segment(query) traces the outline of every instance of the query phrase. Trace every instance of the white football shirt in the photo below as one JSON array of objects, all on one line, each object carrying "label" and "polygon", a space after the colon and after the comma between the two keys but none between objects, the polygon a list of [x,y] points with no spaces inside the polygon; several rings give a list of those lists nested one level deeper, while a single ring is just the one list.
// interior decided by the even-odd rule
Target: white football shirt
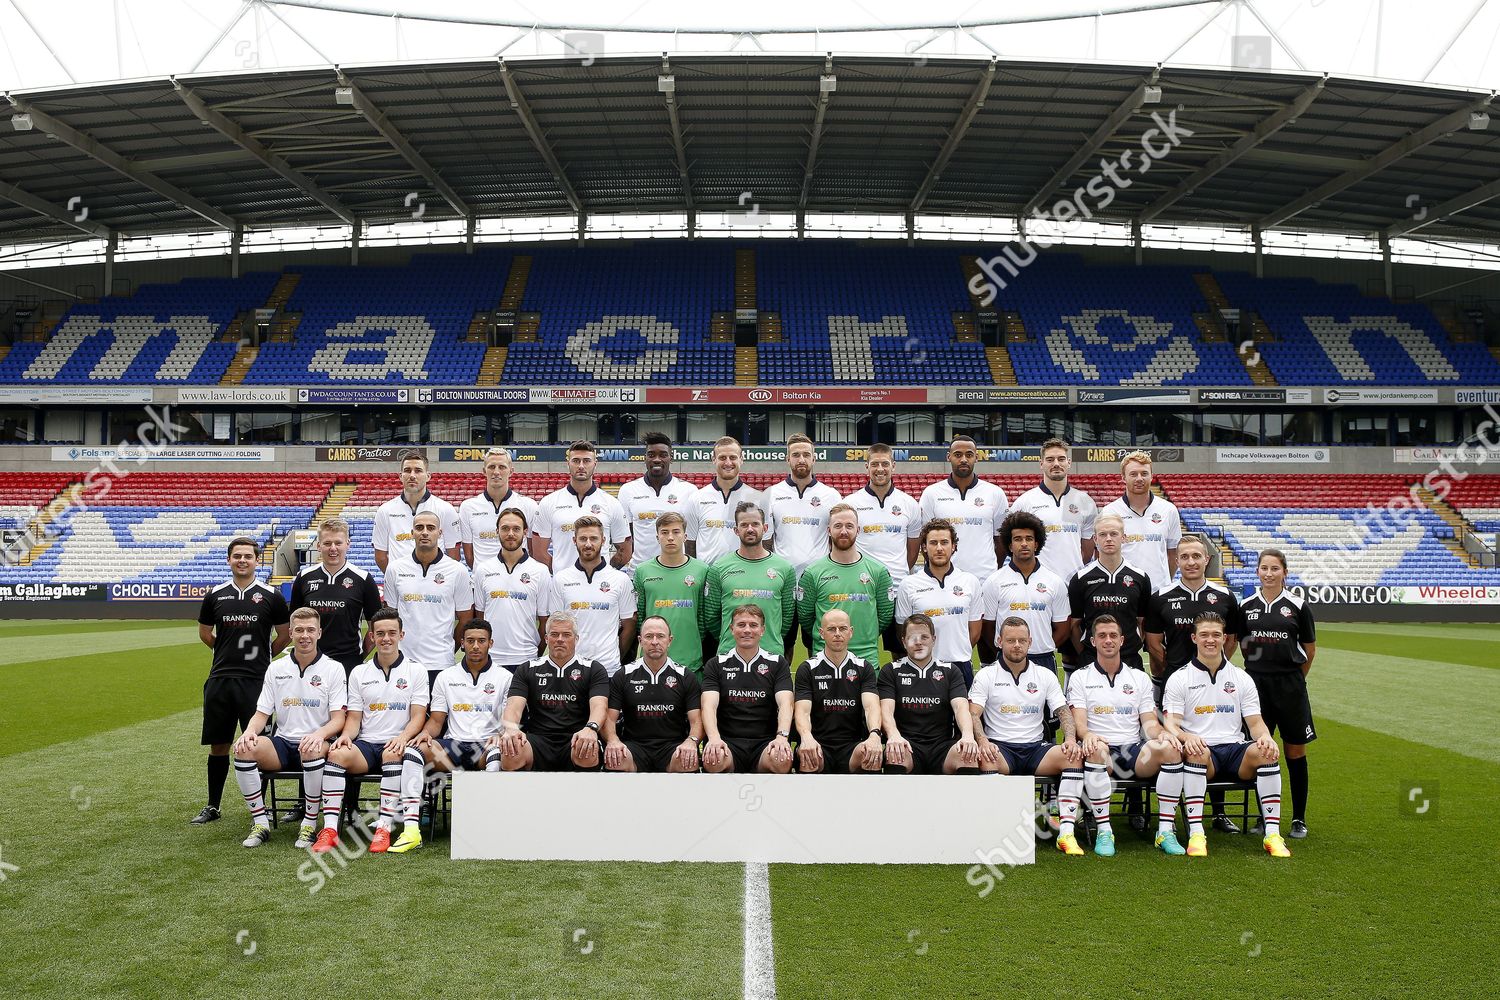
[{"label": "white football shirt", "polygon": [[740,541],[734,531],[736,507],[743,502],[754,503],[764,511],[765,503],[762,493],[739,480],[727,493],[721,492],[716,481],[699,488],[691,495],[695,516],[689,519],[689,536],[696,544],[696,556],[710,566],[723,554],[737,550]]},{"label": "white football shirt", "polygon": [[619,639],[621,621],[634,618],[637,610],[636,596],[630,574],[603,563],[590,574],[575,560],[572,565],[560,568],[553,574],[551,606],[553,612],[567,611],[576,617],[578,635],[575,657],[597,662],[612,676],[621,666]]},{"label": "white football shirt", "polygon": [[348,711],[363,713],[358,739],[382,745],[397,736],[408,726],[411,705],[426,706],[430,703],[428,669],[401,652],[389,671],[382,669],[375,658],[362,663],[351,672],[348,683]]},{"label": "white football shirt", "polygon": [[858,550],[885,565],[896,587],[911,571],[907,563],[907,542],[919,537],[922,522],[919,504],[907,493],[893,486],[882,501],[868,485],[844,497],[843,501],[854,507],[858,513],[860,530],[856,540]]},{"label": "white football shirt", "polygon": [[505,509],[516,508],[526,516],[528,542],[536,524],[538,504],[532,498],[510,490],[500,502],[494,501],[486,491],[462,501],[458,509],[462,542],[473,547],[475,567],[483,560],[497,556],[500,550],[497,524],[499,515]]},{"label": "white football shirt", "polygon": [[1137,668],[1123,665],[1112,679],[1096,664],[1074,671],[1069,681],[1066,694],[1069,707],[1083,710],[1087,717],[1088,730],[1106,741],[1113,747],[1125,746],[1143,740],[1142,715],[1155,715],[1155,707],[1151,683],[1145,672]]},{"label": "white football shirt", "polygon": [[578,557],[573,535],[576,519],[591,515],[603,523],[606,544],[604,556],[608,559],[608,542],[618,546],[631,536],[623,508],[617,499],[595,484],[581,497],[566,486],[549,494],[539,502],[536,522],[533,526],[533,534],[549,539],[551,546],[551,566],[558,567],[572,565]]},{"label": "white football shirt", "polygon": [[965,490],[960,491],[951,476],[929,485],[923,492],[920,505],[923,524],[934,518],[945,518],[954,524],[958,543],[953,559],[954,565],[984,581],[998,568],[994,540],[1009,509],[1007,496],[1001,487],[978,478]]},{"label": "white football shirt", "polygon": [[512,676],[511,670],[494,664],[481,671],[476,680],[462,661],[441,671],[432,685],[430,711],[446,713],[447,738],[465,742],[481,742],[498,733]]},{"label": "white football shirt", "polygon": [[1008,558],[1006,563],[985,581],[982,591],[982,618],[996,623],[996,639],[998,644],[999,624],[1012,615],[1025,619],[1031,632],[1030,654],[1048,654],[1057,651],[1053,636],[1054,625],[1070,618],[1070,604],[1066,586],[1061,578],[1039,563],[1029,577],[1023,576]]},{"label": "white football shirt", "polygon": [[1195,658],[1168,677],[1163,698],[1163,712],[1181,715],[1181,729],[1198,736],[1210,746],[1243,742],[1242,722],[1246,717],[1261,714],[1261,705],[1253,679],[1241,668],[1227,661],[1214,676]]},{"label": "white football shirt", "polygon": [[271,662],[264,677],[256,707],[257,711],[276,718],[276,734],[295,742],[325,726],[329,720],[331,711],[347,709],[347,682],[345,670],[339,662],[321,654],[306,668],[299,667],[290,649]]},{"label": "white football shirt", "polygon": [[923,614],[933,619],[936,632],[934,658],[947,663],[972,661],[973,648],[969,635],[970,623],[981,618],[980,584],[972,574],[952,567],[940,582],[924,563],[905,578],[896,588],[894,621],[898,626],[914,614]]},{"label": "white football shirt", "polygon": [[1042,520],[1047,535],[1046,541],[1038,555],[1039,562],[1065,582],[1084,565],[1080,542],[1094,538],[1094,524],[1098,511],[1095,501],[1084,491],[1069,484],[1060,497],[1054,495],[1044,483],[1019,495],[1011,506],[1012,511],[1027,511]]},{"label": "white football shirt", "polygon": [[1125,521],[1125,541],[1122,548],[1125,561],[1146,573],[1150,579],[1153,592],[1164,588],[1173,580],[1168,568],[1167,550],[1176,548],[1181,538],[1180,516],[1176,506],[1154,493],[1143,514],[1137,514],[1123,496],[1107,504],[1100,513],[1116,514]]},{"label": "white football shirt", "polygon": [[1065,703],[1064,695],[1055,673],[1029,662],[1017,679],[1001,662],[983,667],[976,675],[969,696],[972,703],[983,707],[982,717],[985,734],[992,741],[1014,743],[1036,743],[1043,740],[1044,719],[1052,717]]},{"label": "white football shirt", "polygon": [[658,491],[651,486],[644,477],[629,481],[620,487],[617,498],[623,509],[634,541],[629,569],[632,573],[639,564],[659,556],[660,548],[656,533],[656,520],[662,513],[675,512],[684,517],[687,538],[691,539],[698,533],[694,523],[697,513],[694,497],[698,490],[694,485],[674,476]]},{"label": "white football shirt", "polygon": [[388,566],[399,558],[409,557],[414,549],[412,523],[416,513],[437,513],[441,530],[438,546],[445,550],[458,547],[463,539],[462,527],[457,510],[448,502],[434,495],[429,490],[415,508],[409,505],[401,493],[379,506],[376,512],[372,535],[372,549],[388,552]]},{"label": "white football shirt", "polygon": [[828,554],[828,511],[843,500],[837,491],[814,477],[805,488],[799,488],[789,476],[767,488],[764,495],[768,511],[768,536],[774,539],[774,550],[792,564],[799,578],[808,565]]},{"label": "white football shirt", "polygon": [[524,553],[512,570],[499,557],[482,560],[473,570],[474,606],[479,616],[491,624],[493,631],[492,661],[498,665],[515,666],[537,657],[541,639],[536,620],[552,614],[551,572],[544,564]]},{"label": "white football shirt", "polygon": [[410,557],[389,563],[384,583],[384,602],[400,612],[404,632],[402,651],[425,668],[442,669],[453,663],[456,650],[454,630],[458,613],[472,609],[474,592],[468,567],[442,552],[429,566],[423,567]]}]

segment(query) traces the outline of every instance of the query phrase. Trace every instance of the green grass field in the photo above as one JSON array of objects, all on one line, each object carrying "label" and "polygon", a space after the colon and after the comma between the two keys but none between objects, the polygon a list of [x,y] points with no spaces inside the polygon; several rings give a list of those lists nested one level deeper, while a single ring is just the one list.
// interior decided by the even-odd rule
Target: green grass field
[{"label": "green grass field", "polygon": [[[412,856],[356,857],[315,893],[290,829],[256,852],[238,847],[248,824],[231,775],[221,822],[197,829],[185,823],[203,803],[204,763],[198,740],[200,690],[208,658],[190,622],[0,623],[0,986],[8,996],[242,996],[471,995],[736,997],[743,995],[743,866],[452,862],[442,837]],[[1285,863],[1266,858],[1255,837],[1211,836],[1207,861],[1163,858],[1124,827],[1118,858],[1066,859],[1039,843],[1036,865],[1011,870],[983,897],[960,866],[772,866],[770,878],[776,988],[780,996],[1038,996],[1071,986],[1078,996],[1486,997],[1495,995],[1498,842],[1482,820],[1483,803],[1500,799],[1500,626],[1324,626],[1311,685],[1321,738],[1311,747],[1311,834]]]}]

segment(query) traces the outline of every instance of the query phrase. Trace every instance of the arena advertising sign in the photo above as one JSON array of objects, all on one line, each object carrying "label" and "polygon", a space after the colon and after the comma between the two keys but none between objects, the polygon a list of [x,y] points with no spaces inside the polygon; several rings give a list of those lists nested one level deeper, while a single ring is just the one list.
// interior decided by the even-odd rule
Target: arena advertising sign
[{"label": "arena advertising sign", "polygon": [[1151,456],[1153,464],[1162,463],[1180,463],[1184,461],[1184,450],[1180,448],[1148,448],[1096,446],[1080,447],[1072,448],[1072,461],[1076,463],[1086,462],[1118,464],[1124,457],[1137,451],[1143,451]]},{"label": "arena advertising sign", "polygon": [[296,390],[296,402],[308,404],[356,405],[384,404],[404,404],[410,401],[412,391],[408,388],[354,387],[320,387],[302,387]]},{"label": "arena advertising sign", "polygon": [[1187,388],[1122,388],[1077,389],[1077,403],[1083,405],[1169,405],[1186,406],[1191,404],[1191,391]]},{"label": "arena advertising sign", "polygon": [[1196,391],[1199,404],[1277,404],[1310,405],[1312,401],[1312,390],[1305,388],[1210,389],[1202,387]]},{"label": "arena advertising sign", "polygon": [[426,449],[403,446],[362,446],[348,445],[320,447],[315,449],[315,460],[322,462],[393,462],[409,451],[418,451],[426,457]]},{"label": "arena advertising sign", "polygon": [[1476,405],[1500,403],[1500,389],[1458,389],[1453,391],[1455,403],[1461,405]]},{"label": "arena advertising sign", "polygon": [[[1452,606],[1500,605],[1500,586],[1492,585],[1359,585],[1312,584],[1288,587],[1288,591],[1314,604],[1395,606],[1399,605]],[[1243,596],[1248,598],[1254,591],[1254,587],[1245,587]]]},{"label": "arena advertising sign", "polygon": [[55,462],[180,462],[257,463],[272,462],[275,458],[275,447],[191,446],[174,446],[156,447],[121,445],[117,446],[55,446],[51,448],[51,460]]},{"label": "arena advertising sign", "polygon": [[217,584],[203,584],[168,582],[159,583],[112,583],[108,585],[108,600],[118,602],[143,601],[201,601]]},{"label": "arena advertising sign", "polygon": [[1010,404],[1030,403],[1045,404],[1066,404],[1070,401],[1068,389],[1036,388],[962,388],[955,390],[955,402],[963,403]]},{"label": "arena advertising sign", "polygon": [[102,584],[52,583],[0,583],[0,603],[23,603],[65,601],[102,601],[107,599],[107,586]]},{"label": "arena advertising sign", "polygon": [[1438,400],[1437,389],[1381,387],[1340,388],[1329,388],[1324,390],[1324,402],[1328,404],[1338,403],[1401,404],[1436,404]]},{"label": "arena advertising sign", "polygon": [[597,403],[637,403],[643,401],[644,391],[636,387],[556,387],[554,388],[532,388],[528,390],[529,402],[539,404],[576,402]]},{"label": "arena advertising sign", "polygon": [[286,387],[242,387],[184,387],[177,390],[177,404],[286,404],[291,401],[290,392]]},{"label": "arena advertising sign", "polygon": [[1232,447],[1215,449],[1216,462],[1224,464],[1328,464],[1330,452],[1328,448],[1294,447],[1283,448],[1269,447]]},{"label": "arena advertising sign", "polygon": [[1446,458],[1450,459],[1453,457],[1449,450],[1436,447],[1404,447],[1393,449],[1393,463],[1398,464],[1431,466]]}]

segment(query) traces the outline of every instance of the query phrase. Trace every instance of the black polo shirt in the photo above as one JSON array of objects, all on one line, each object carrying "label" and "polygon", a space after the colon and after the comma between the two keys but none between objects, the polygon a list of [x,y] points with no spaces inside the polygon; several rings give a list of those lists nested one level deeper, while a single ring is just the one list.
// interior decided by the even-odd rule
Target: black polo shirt
[{"label": "black polo shirt", "polygon": [[304,567],[292,583],[290,610],[309,607],[319,613],[322,632],[318,647],[322,653],[350,668],[363,660],[361,621],[368,621],[383,605],[380,589],[369,574],[349,562],[331,576],[320,562]]},{"label": "black polo shirt", "polygon": [[514,674],[507,698],[520,697],[527,699],[528,717],[525,731],[540,738],[552,740],[569,739],[584,727],[590,716],[589,700],[594,697],[607,697],[609,693],[609,676],[604,667],[591,660],[576,658],[560,668],[549,657],[544,656],[521,666]]},{"label": "black polo shirt", "polygon": [[204,596],[198,618],[199,624],[213,627],[215,636],[211,676],[262,679],[270,662],[273,634],[277,626],[288,624],[289,609],[279,590],[256,580],[242,591],[230,580],[215,587]]},{"label": "black polo shirt", "polygon": [[1300,665],[1308,659],[1303,644],[1316,642],[1314,621],[1310,609],[1305,601],[1285,590],[1273,600],[1268,600],[1259,588],[1240,605],[1245,629],[1238,639],[1244,667],[1251,674],[1288,674],[1300,671]]},{"label": "black polo shirt", "polygon": [[935,660],[921,668],[906,657],[887,665],[878,675],[878,692],[881,700],[893,700],[895,704],[894,719],[901,736],[911,742],[932,743],[952,739],[955,722],[951,701],[966,698],[968,693],[962,672],[950,665]]},{"label": "black polo shirt", "polygon": [[1162,635],[1166,662],[1164,677],[1170,675],[1198,654],[1192,639],[1193,622],[1201,613],[1214,612],[1224,618],[1226,635],[1241,636],[1243,631],[1239,602],[1227,588],[1205,580],[1197,591],[1191,590],[1180,579],[1150,597],[1145,622],[1145,632]]},{"label": "black polo shirt", "polygon": [[649,744],[680,743],[690,735],[689,712],[700,710],[701,686],[695,672],[684,669],[669,659],[658,674],[653,675],[643,660],[638,660],[616,672],[610,681],[609,708],[619,712],[618,726],[620,739]]},{"label": "black polo shirt", "polygon": [[711,659],[703,665],[702,692],[714,692],[720,696],[716,717],[721,738],[756,739],[772,738],[777,731],[778,711],[775,697],[779,692],[793,692],[792,680],[786,659],[762,650],[748,663],[740,659],[736,649]]},{"label": "black polo shirt", "polygon": [[868,661],[849,653],[841,665],[832,664],[825,652],[810,658],[798,669],[795,680],[795,700],[809,702],[811,706],[811,729],[813,737],[821,743],[844,743],[857,742],[866,738],[868,729],[862,702],[863,693],[877,694],[875,673]]},{"label": "black polo shirt", "polygon": [[1079,571],[1068,583],[1070,616],[1081,620],[1084,636],[1078,664],[1088,664],[1097,658],[1090,634],[1093,622],[1100,615],[1108,613],[1119,619],[1124,639],[1121,651],[1121,658],[1131,665],[1140,666],[1143,643],[1136,620],[1146,616],[1152,592],[1151,581],[1146,573],[1125,562],[1112,572],[1095,560]]}]

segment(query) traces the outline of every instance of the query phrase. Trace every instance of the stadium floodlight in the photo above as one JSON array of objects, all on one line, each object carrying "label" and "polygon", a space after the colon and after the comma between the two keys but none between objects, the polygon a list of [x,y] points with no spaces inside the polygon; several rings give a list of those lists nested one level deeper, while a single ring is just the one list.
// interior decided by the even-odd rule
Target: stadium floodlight
[{"label": "stadium floodlight", "polygon": [[351,106],[354,104],[353,87],[335,87],[335,99],[337,104],[342,105]]},{"label": "stadium floodlight", "polygon": [[829,94],[836,91],[837,81],[836,75],[832,74],[825,74],[820,75],[819,86],[819,94]]},{"label": "stadium floodlight", "polygon": [[1488,129],[1490,121],[1490,117],[1487,112],[1479,111],[1469,113],[1468,128],[1470,130],[1479,131]]},{"label": "stadium floodlight", "polygon": [[675,94],[675,75],[658,75],[658,91],[667,95]]},{"label": "stadium floodlight", "polygon": [[1153,85],[1146,85],[1142,91],[1142,105],[1159,104],[1162,98],[1162,87]]},{"label": "stadium floodlight", "polygon": [[33,117],[28,113],[22,113],[11,116],[11,125],[15,131],[29,131],[33,129]]}]

